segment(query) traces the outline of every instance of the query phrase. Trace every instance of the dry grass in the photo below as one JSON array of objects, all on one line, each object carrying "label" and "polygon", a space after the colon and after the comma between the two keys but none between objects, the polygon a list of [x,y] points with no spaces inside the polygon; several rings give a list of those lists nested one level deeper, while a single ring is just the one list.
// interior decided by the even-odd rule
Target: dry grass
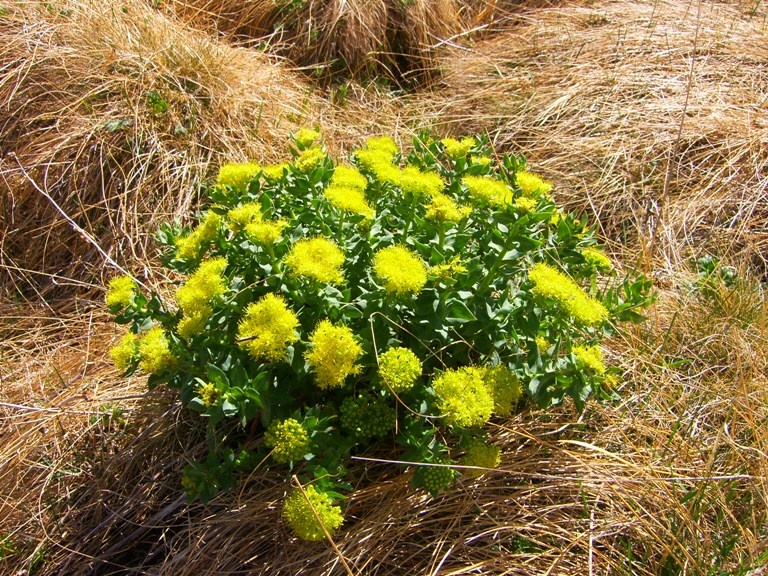
[{"label": "dry grass", "polygon": [[339,73],[359,78],[381,76],[400,82],[419,77],[432,70],[435,48],[472,28],[479,15],[473,4],[457,0],[299,0],[259,0],[248,2],[236,0],[174,0],[165,6],[192,26],[213,31],[236,43],[266,47],[269,51],[283,55],[298,65],[311,69],[318,78],[335,79]]},{"label": "dry grass", "polygon": [[[763,259],[766,249],[768,142],[765,119],[768,59],[763,5],[697,4],[623,2],[534,7],[508,16],[512,3],[499,2],[493,11],[495,35],[444,52],[442,83],[431,92],[397,99],[350,84],[347,107],[338,111],[283,66],[262,54],[217,43],[140,4],[126,1],[127,15],[106,2],[55,3],[53,13],[36,2],[15,1],[0,21],[1,254],[0,363],[0,574],[98,574],[346,574],[339,553],[355,575],[425,574],[744,574],[768,565],[768,338]],[[655,278],[660,297],[649,322],[610,342],[609,359],[625,371],[619,405],[589,405],[585,413],[528,410],[494,426],[493,435],[506,448],[500,470],[433,500],[408,488],[408,476],[390,464],[359,461],[352,468],[358,488],[347,503],[346,519],[333,547],[297,541],[280,519],[280,503],[288,485],[282,470],[260,470],[206,506],[185,504],[179,480],[179,469],[205,452],[203,428],[168,392],[147,392],[142,379],[120,379],[106,357],[115,332],[95,299],[104,259],[51,204],[52,199],[111,257],[146,268],[141,275],[154,280],[149,233],[161,219],[185,215],[195,202],[194,186],[224,159],[255,158],[266,163],[284,157],[284,137],[299,125],[320,123],[334,152],[342,152],[366,133],[394,132],[404,140],[417,121],[459,134],[487,130],[499,152],[525,150],[534,169],[557,182],[557,198],[570,207],[595,213],[617,259],[641,263]],[[740,267],[736,284],[695,291],[690,257],[711,250]],[[151,90],[163,96],[170,110],[155,115],[146,99]],[[123,420],[106,417],[112,403],[125,409]],[[107,121],[130,121],[112,132]],[[392,457],[384,450],[365,457]]]}]

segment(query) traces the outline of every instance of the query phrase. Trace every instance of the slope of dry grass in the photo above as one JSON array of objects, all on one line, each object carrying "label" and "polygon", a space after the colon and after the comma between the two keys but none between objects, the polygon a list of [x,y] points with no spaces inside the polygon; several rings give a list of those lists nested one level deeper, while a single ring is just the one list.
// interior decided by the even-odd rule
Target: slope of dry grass
[{"label": "slope of dry grass", "polygon": [[[768,386],[768,310],[765,293],[767,142],[765,118],[768,60],[764,5],[617,2],[536,7],[512,14],[496,11],[493,35],[443,51],[441,83],[431,91],[397,99],[352,85],[345,109],[334,108],[294,74],[264,54],[220,44],[141,4],[79,1],[52,5],[15,1],[0,19],[0,183],[2,274],[0,318],[0,574],[431,574],[755,574],[768,563]],[[287,487],[283,470],[260,470],[206,506],[184,503],[179,469],[205,451],[203,426],[172,395],[118,376],[105,354],[116,333],[98,304],[103,258],[52,205],[51,199],[108,254],[154,278],[149,234],[160,220],[186,213],[195,200],[194,186],[224,158],[275,161],[283,156],[285,136],[298,126],[319,121],[334,152],[342,151],[366,134],[393,132],[402,140],[420,123],[454,133],[489,132],[498,152],[525,151],[533,168],[556,182],[559,202],[595,214],[616,259],[641,264],[654,278],[660,296],[648,322],[611,341],[607,355],[624,373],[619,404],[591,405],[579,416],[567,406],[548,413],[530,409],[493,425],[492,434],[505,448],[500,470],[434,499],[408,488],[409,472],[374,460],[393,456],[387,451],[365,454],[352,470],[360,487],[346,504],[346,521],[332,546],[297,541],[280,519],[280,503]],[[739,268],[735,285],[698,286],[690,257],[711,251]],[[153,113],[147,94],[157,92],[169,105],[168,112]]]}]

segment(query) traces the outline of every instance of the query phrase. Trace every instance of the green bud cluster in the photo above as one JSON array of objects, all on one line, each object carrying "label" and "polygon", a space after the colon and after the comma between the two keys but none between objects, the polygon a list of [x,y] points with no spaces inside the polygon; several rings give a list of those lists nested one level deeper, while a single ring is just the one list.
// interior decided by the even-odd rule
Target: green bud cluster
[{"label": "green bud cluster", "polygon": [[[463,465],[490,469],[497,468],[500,462],[501,449],[497,446],[489,445],[478,439],[472,439],[465,444],[466,451],[465,456],[460,460]],[[484,470],[473,468],[463,469],[463,473],[470,478],[478,478],[484,474]]]},{"label": "green bud cluster", "polygon": [[345,398],[340,407],[340,424],[344,430],[362,439],[374,437],[379,438],[385,436],[395,427],[396,413],[393,407],[389,406],[386,399],[382,397],[361,396],[355,397],[350,396]]},{"label": "green bud cluster", "polygon": [[287,463],[301,460],[310,451],[311,441],[307,432],[300,422],[294,419],[290,418],[285,420],[273,422],[267,431],[264,436],[266,445],[273,448],[272,453],[272,458],[279,463]]},{"label": "green bud cluster", "polygon": [[[454,482],[455,472],[450,466],[419,466],[414,473],[413,480],[414,486],[422,488],[433,496],[436,496],[440,491],[448,488]],[[444,462],[439,462],[439,464],[444,464]]]}]

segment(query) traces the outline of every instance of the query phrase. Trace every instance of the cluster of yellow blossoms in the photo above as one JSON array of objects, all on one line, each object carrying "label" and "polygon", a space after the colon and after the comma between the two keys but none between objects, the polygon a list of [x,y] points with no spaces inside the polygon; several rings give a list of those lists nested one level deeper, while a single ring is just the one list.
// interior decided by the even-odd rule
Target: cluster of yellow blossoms
[{"label": "cluster of yellow blossoms", "polygon": [[437,400],[437,405],[446,423],[461,427],[474,427],[481,426],[489,420],[492,414],[503,415],[509,414],[513,406],[518,400],[522,391],[518,378],[507,368],[501,365],[490,367],[469,366],[445,371],[433,380],[433,387]]},{"label": "cluster of yellow blossoms", "polygon": [[528,278],[534,283],[533,291],[536,295],[553,300],[575,319],[582,324],[589,326],[598,326],[608,318],[608,311],[602,303],[586,294],[580,286],[571,278],[550,265],[543,263],[537,263],[528,270]]}]

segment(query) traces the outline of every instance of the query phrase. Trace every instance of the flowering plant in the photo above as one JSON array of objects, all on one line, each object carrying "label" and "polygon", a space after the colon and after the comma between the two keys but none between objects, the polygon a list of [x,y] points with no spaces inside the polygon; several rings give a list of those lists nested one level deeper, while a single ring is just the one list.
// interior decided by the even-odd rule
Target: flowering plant
[{"label": "flowering plant", "polygon": [[435,139],[423,132],[406,155],[387,137],[372,138],[345,163],[328,156],[316,131],[302,130],[292,138],[290,163],[263,167],[252,163],[223,165],[194,228],[166,224],[158,233],[164,265],[178,275],[170,302],[143,292],[129,276],[111,281],[106,305],[129,330],[111,352],[115,362],[124,372],[147,371],[151,387],[161,383],[180,390],[182,402],[207,420],[211,448],[207,461],[191,463],[184,471],[183,483],[190,496],[206,500],[233,483],[236,472],[249,472],[267,457],[276,464],[287,464],[308,487],[290,493],[283,515],[301,537],[319,540],[341,525],[340,490],[351,488],[345,481],[349,456],[378,440],[400,446],[399,462],[414,462],[413,484],[434,494],[449,487],[462,464],[470,478],[498,466],[501,448],[487,445],[483,427],[491,418],[508,416],[521,402],[533,401],[544,407],[572,398],[579,410],[590,395],[611,398],[614,372],[604,364],[599,345],[624,320],[641,320],[637,310],[650,302],[648,280],[621,275],[601,250],[585,219],[559,210],[551,196],[552,184],[527,170],[524,157],[509,155],[494,163],[485,138]]}]

